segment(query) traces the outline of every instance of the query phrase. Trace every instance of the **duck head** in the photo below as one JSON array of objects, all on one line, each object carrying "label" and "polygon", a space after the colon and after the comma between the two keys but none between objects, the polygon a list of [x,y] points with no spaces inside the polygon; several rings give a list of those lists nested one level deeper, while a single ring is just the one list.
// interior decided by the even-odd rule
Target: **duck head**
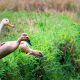
[{"label": "duck head", "polygon": [[21,41],[25,41],[30,45],[32,45],[28,36],[26,33],[22,33],[22,34],[19,40],[21,43]]},{"label": "duck head", "polygon": [[13,27],[15,26],[11,24],[9,20],[10,19],[4,18],[1,22],[2,25],[5,26]]},{"label": "duck head", "polygon": [[46,60],[46,58],[41,51],[36,50],[32,50],[31,48],[30,54],[40,58],[43,60]]}]

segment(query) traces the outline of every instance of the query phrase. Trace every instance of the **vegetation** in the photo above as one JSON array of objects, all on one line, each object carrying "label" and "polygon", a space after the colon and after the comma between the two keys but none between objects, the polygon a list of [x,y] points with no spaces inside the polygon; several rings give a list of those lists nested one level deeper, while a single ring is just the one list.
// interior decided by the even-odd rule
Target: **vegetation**
[{"label": "vegetation", "polygon": [[3,1],[5,0],[0,0],[0,10],[7,10],[5,9],[10,10],[14,10],[18,11],[22,10],[35,11],[47,11],[51,10],[53,13],[54,10],[62,12],[67,10],[68,11],[76,11],[76,12],[80,11],[80,1],[78,0],[55,0],[57,1],[53,0],[7,0]]},{"label": "vegetation", "polygon": [[59,14],[51,14],[47,13],[25,12],[26,11],[21,12],[5,11],[4,12],[0,12],[0,19],[1,19],[5,17],[9,18],[15,25],[15,28],[13,29],[8,30],[5,27],[0,35],[0,41],[5,42],[3,41],[17,40],[17,38],[22,34],[20,33],[26,32],[30,37],[32,44],[32,46],[31,47],[35,49],[41,50],[46,58],[46,60],[41,60],[40,58],[36,58],[27,54],[20,52],[19,48],[14,52],[6,57],[0,60],[0,79],[3,80],[79,80],[80,78],[79,66],[80,50],[80,37],[79,39],[80,31],[80,25],[78,24],[77,24],[67,16]]}]

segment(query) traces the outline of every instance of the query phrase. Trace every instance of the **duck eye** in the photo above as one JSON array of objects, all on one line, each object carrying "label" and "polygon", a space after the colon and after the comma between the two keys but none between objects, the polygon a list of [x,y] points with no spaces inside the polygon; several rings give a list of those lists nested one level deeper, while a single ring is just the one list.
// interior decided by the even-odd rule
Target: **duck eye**
[{"label": "duck eye", "polygon": [[7,19],[6,21],[8,21]]}]

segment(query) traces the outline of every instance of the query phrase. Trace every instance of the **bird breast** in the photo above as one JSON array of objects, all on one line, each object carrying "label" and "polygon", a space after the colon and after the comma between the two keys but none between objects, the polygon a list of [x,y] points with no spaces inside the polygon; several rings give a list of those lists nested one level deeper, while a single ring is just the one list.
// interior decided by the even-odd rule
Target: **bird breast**
[{"label": "bird breast", "polygon": [[20,44],[16,41],[11,41],[13,42],[5,42],[5,44],[0,47],[0,56],[4,56],[9,54],[15,50],[16,50],[19,45]]}]

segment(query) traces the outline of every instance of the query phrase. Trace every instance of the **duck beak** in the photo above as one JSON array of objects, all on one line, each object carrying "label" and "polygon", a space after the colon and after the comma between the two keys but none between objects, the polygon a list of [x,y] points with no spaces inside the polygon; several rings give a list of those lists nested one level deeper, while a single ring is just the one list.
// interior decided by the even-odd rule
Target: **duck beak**
[{"label": "duck beak", "polygon": [[10,23],[5,24],[10,27],[14,27],[15,26]]},{"label": "duck beak", "polygon": [[27,42],[31,47],[32,45],[30,40],[29,40]]}]

